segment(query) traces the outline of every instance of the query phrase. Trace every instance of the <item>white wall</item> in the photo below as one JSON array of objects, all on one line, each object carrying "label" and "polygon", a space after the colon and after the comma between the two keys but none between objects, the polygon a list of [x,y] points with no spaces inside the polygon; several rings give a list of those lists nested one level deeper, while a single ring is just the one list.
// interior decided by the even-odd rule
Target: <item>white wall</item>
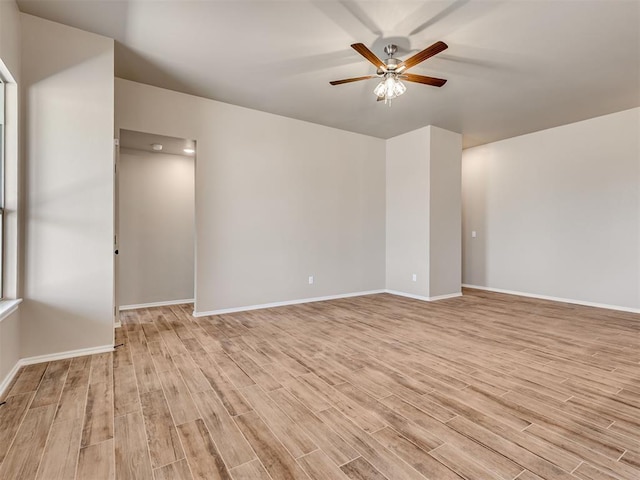
[{"label": "white wall", "polygon": [[[275,302],[383,289],[385,284],[385,163],[385,144],[382,140],[127,81],[116,78],[116,127],[196,140],[198,148],[196,185],[196,311],[201,312]],[[315,285],[308,285],[308,275],[315,275]]]},{"label": "white wall", "polygon": [[26,170],[25,241],[24,303],[21,307],[21,354],[26,357],[113,344],[113,104],[113,40],[28,15],[22,15],[22,82]]},{"label": "white wall", "polygon": [[[640,108],[629,110],[465,150],[463,156],[463,250],[464,254],[463,281],[467,284],[629,308],[640,308]],[[471,239],[471,230],[477,231],[478,237]]]},{"label": "white wall", "polygon": [[119,264],[118,281],[120,305],[136,305],[177,300],[192,299],[194,294],[194,202],[194,157],[156,153],[121,148],[119,159],[119,229]]},{"label": "white wall", "polygon": [[16,3],[12,0],[4,0],[0,2],[0,58],[12,74],[16,82],[19,78],[20,72],[20,14]]},{"label": "white wall", "polygon": [[[429,163],[430,151],[430,141],[429,126],[386,140],[386,289],[425,297],[429,297],[429,237],[430,167]],[[412,274],[416,274],[416,282],[412,281]]]}]

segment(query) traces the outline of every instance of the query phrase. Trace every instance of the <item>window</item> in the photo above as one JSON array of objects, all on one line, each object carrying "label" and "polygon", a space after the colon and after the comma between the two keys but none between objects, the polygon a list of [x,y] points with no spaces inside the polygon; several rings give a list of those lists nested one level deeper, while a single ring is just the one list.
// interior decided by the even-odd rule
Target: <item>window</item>
[{"label": "window", "polygon": [[5,84],[0,76],[0,299],[4,297],[3,291],[4,261],[4,219],[5,215],[4,208],[4,175],[5,153]]},{"label": "window", "polygon": [[18,199],[18,99],[17,83],[0,58],[0,300],[0,311],[3,304],[11,303],[3,300],[18,300],[18,254],[18,217],[17,213]]}]

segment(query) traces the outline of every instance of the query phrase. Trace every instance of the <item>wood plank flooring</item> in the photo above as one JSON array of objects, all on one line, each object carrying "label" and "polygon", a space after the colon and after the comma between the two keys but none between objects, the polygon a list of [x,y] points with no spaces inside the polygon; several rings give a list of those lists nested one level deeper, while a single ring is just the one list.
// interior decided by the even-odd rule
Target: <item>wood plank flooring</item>
[{"label": "wood plank flooring", "polygon": [[640,315],[468,290],[462,298],[426,303],[385,294],[201,318],[191,317],[191,305],[124,311],[116,342],[125,344],[110,353],[23,367],[15,378],[0,406],[0,480],[194,479],[449,480],[461,479],[546,480],[640,479]]}]

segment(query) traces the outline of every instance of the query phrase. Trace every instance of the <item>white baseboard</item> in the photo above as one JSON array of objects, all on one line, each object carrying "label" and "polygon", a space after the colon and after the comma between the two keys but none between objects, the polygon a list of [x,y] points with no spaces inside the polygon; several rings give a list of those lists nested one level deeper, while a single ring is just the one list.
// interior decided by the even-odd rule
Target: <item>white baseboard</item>
[{"label": "white baseboard", "polygon": [[447,299],[460,297],[463,295],[460,291],[456,293],[448,294],[430,297],[429,296],[429,301],[437,301]]},{"label": "white baseboard", "polygon": [[232,313],[292,305],[316,302],[361,296],[385,293],[426,301],[434,301],[463,296],[462,293],[457,293],[431,297],[427,297],[386,289],[381,289],[377,290],[366,291],[320,297],[316,297],[287,301],[232,308],[201,312],[194,311],[193,314],[195,317],[199,317]]},{"label": "white baseboard", "polygon": [[390,294],[418,300],[425,301],[429,301],[429,297],[398,291],[386,289],[385,292]]},{"label": "white baseboard", "polygon": [[463,295],[460,292],[451,294],[442,295],[431,297],[422,296],[398,291],[386,289],[385,292],[390,294],[429,302],[459,297]]},{"label": "white baseboard", "polygon": [[5,392],[5,391],[11,383],[13,379],[18,372],[21,366],[21,365],[20,361],[18,361],[7,375],[2,381],[0,384],[0,398]]},{"label": "white baseboard", "polygon": [[384,293],[386,291],[382,289],[380,290],[375,290],[358,292],[320,297],[314,297],[310,298],[286,301],[255,305],[249,306],[224,309],[202,312],[198,312],[194,311],[193,314],[196,317],[200,317],[213,315],[217,315],[247,311],[270,308],[284,306],[308,303],[331,300],[375,294]]},{"label": "white baseboard", "polygon": [[468,288],[513,295],[532,298],[547,300],[558,302],[574,304],[585,306],[614,310],[632,313],[640,313],[640,309],[592,302],[544,295],[508,290],[475,285],[468,284],[464,284],[461,286]]},{"label": "white baseboard", "polygon": [[9,386],[11,382],[22,366],[71,358],[88,355],[110,352],[114,350],[113,344],[101,346],[75,350],[44,355],[23,358],[18,360],[12,369],[0,384],[0,397],[4,394],[5,389]]},{"label": "white baseboard", "polygon": [[102,353],[110,352],[114,350],[114,344],[75,350],[43,355],[24,358],[20,359],[18,363],[20,366],[53,361],[77,357],[79,356],[92,355]]},{"label": "white baseboard", "polygon": [[177,300],[157,302],[143,304],[125,305],[119,307],[119,310],[130,310],[142,308],[148,308],[164,306],[179,305],[183,304],[194,303],[194,299],[183,299],[181,300]]}]

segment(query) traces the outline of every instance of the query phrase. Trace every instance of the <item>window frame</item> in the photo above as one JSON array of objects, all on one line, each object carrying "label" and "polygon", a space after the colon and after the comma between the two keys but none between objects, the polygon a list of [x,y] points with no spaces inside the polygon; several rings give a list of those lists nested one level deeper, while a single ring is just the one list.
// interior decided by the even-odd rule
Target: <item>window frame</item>
[{"label": "window frame", "polygon": [[5,247],[5,170],[6,148],[6,81],[0,73],[0,300],[4,299],[4,285],[5,263],[4,259]]}]

